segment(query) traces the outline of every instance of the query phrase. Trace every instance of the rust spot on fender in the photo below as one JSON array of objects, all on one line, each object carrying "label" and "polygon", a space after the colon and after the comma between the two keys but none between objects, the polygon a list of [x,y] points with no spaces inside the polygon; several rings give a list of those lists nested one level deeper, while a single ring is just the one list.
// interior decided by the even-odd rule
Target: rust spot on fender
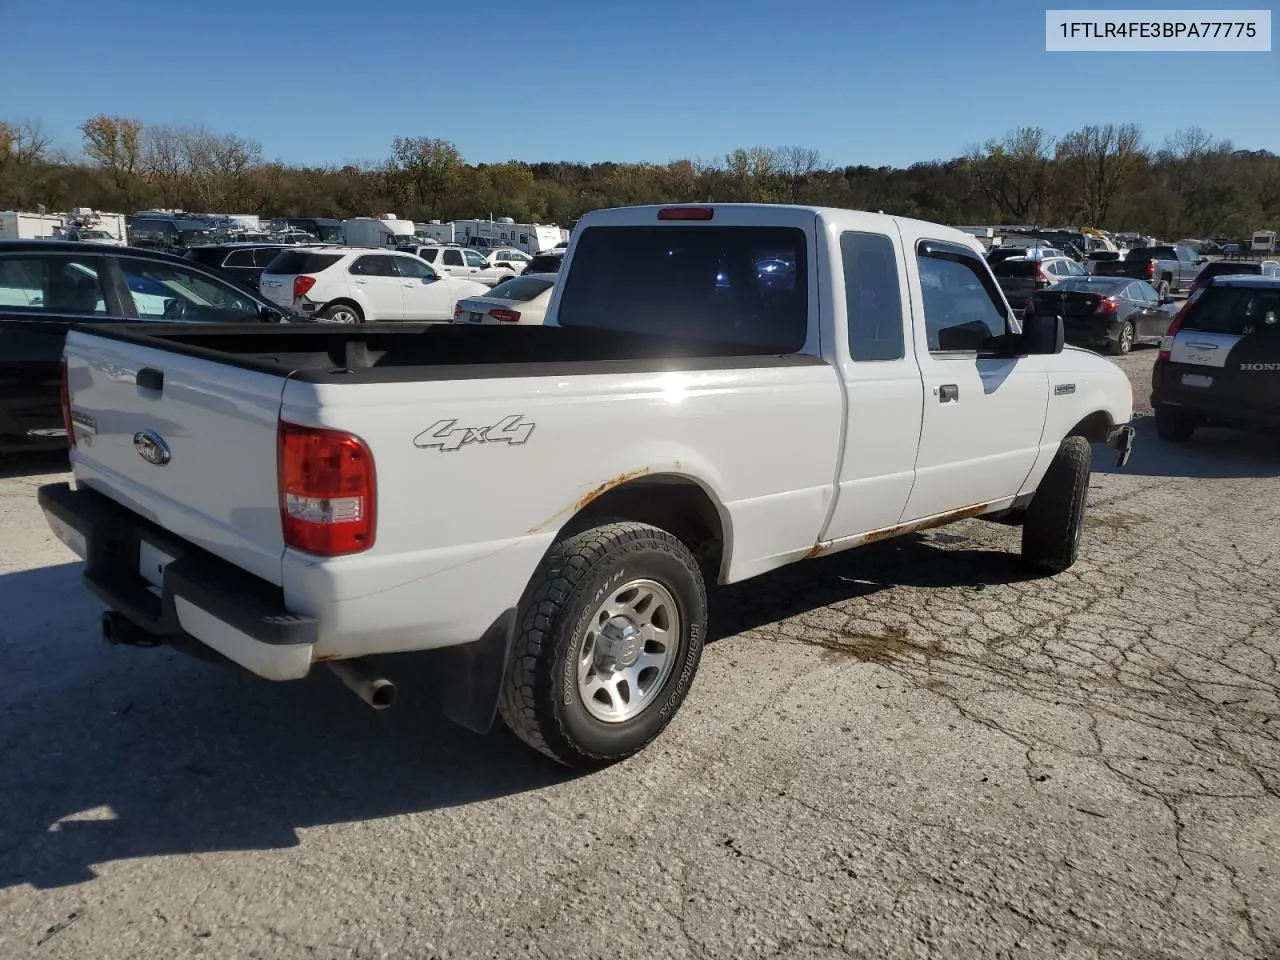
[{"label": "rust spot on fender", "polygon": [[651,467],[646,467],[624,472],[598,485],[572,504],[567,506],[540,523],[525,530],[525,535],[531,535],[541,531],[563,516],[575,514],[583,509],[606,492],[634,479],[647,475],[651,472]]},{"label": "rust spot on fender", "polygon": [[819,557],[828,552],[831,547],[831,541],[820,541],[808,550],[803,559],[810,559]]}]

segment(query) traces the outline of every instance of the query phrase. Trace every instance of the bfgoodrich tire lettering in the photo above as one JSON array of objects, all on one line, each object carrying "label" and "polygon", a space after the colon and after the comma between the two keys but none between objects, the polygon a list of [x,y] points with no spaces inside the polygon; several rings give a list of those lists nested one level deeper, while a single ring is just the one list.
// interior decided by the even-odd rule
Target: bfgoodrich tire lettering
[{"label": "bfgoodrich tire lettering", "polygon": [[[573,767],[598,767],[632,755],[657,737],[678,711],[696,675],[706,630],[706,590],[696,560],[686,546],[666,531],[641,523],[623,521],[600,525],[556,542],[546,556],[523,597],[510,665],[499,705],[504,722],[526,743],[557,761]],[[671,633],[671,667],[646,695],[639,712],[608,723],[586,705],[578,678],[586,631],[611,593],[643,581],[659,585],[679,630]]]},{"label": "bfgoodrich tire lettering", "polygon": [[1027,510],[1022,537],[1022,557],[1033,566],[1056,572],[1066,571],[1076,561],[1083,535],[1087,496],[1091,470],[1091,453],[1088,441],[1081,437],[1067,437],[1061,443]]}]

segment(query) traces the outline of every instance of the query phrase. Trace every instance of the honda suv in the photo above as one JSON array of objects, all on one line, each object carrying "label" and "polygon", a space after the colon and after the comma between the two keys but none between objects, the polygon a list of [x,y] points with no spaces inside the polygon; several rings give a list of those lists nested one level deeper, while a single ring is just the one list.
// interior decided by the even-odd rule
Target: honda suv
[{"label": "honda suv", "polygon": [[1215,276],[1194,291],[1170,326],[1153,368],[1151,400],[1159,438],[1173,442],[1187,441],[1199,425],[1211,424],[1280,430],[1280,278],[1256,276]]},{"label": "honda suv", "polygon": [[452,321],[458,299],[488,293],[488,285],[441,274],[417,256],[390,250],[382,251],[369,248],[324,247],[283,250],[263,271],[259,289],[266,298],[301,315],[339,323],[359,323],[389,321]]}]

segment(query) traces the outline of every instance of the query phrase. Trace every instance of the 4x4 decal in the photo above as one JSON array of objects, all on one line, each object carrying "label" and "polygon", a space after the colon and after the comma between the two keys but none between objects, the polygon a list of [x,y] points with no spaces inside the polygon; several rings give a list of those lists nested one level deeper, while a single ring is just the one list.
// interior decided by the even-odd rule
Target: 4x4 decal
[{"label": "4x4 decal", "polygon": [[415,446],[422,449],[437,448],[442,451],[455,451],[470,443],[506,443],[514,446],[524,444],[529,439],[536,425],[531,422],[522,422],[522,415],[506,416],[493,425],[480,427],[458,426],[457,419],[446,419],[438,421],[416,436],[413,441]]}]

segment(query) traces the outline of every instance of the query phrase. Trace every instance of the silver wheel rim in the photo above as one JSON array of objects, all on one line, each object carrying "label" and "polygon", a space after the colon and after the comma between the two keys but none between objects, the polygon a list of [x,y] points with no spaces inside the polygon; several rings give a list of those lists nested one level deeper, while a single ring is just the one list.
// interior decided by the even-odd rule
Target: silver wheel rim
[{"label": "silver wheel rim", "polygon": [[633,719],[653,702],[669,676],[676,660],[682,626],[678,607],[672,593],[658,582],[638,578],[614,588],[591,616],[576,643],[578,693],[591,717],[606,723],[620,723]]},{"label": "silver wheel rim", "polygon": [[1122,352],[1129,352],[1133,344],[1134,332],[1132,326],[1127,323],[1122,328],[1120,332],[1120,341]]},{"label": "silver wheel rim", "polygon": [[347,324],[353,324],[357,322],[357,318],[354,312],[347,308],[338,308],[330,313],[330,318],[333,322]]}]

